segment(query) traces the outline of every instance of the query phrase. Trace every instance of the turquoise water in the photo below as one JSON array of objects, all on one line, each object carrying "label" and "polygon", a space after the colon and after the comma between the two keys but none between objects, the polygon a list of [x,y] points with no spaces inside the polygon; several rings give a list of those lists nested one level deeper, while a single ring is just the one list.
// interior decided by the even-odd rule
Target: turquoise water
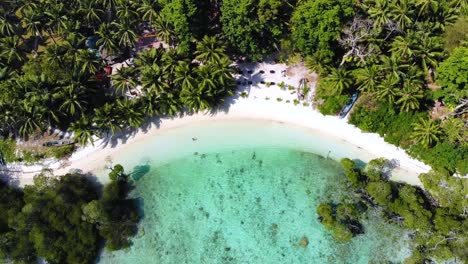
[{"label": "turquoise water", "polygon": [[337,201],[348,194],[344,185],[344,177],[337,161],[287,147],[261,146],[231,149],[187,153],[166,163],[158,163],[151,160],[150,153],[145,153],[146,157],[133,160],[140,160],[133,175],[137,180],[133,195],[139,198],[144,214],[139,233],[133,240],[134,244],[129,250],[110,253],[105,251],[98,263],[269,263],[382,263],[386,261],[399,262],[409,253],[405,232],[395,226],[385,225],[377,214],[370,214],[364,224],[366,234],[355,237],[349,243],[336,243],[319,222],[315,210],[320,201],[331,199]]}]

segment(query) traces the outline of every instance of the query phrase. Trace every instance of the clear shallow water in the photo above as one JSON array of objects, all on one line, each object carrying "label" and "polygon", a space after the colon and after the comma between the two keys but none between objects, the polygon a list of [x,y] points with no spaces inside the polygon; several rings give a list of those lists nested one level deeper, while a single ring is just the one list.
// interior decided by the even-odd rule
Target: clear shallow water
[{"label": "clear shallow water", "polygon": [[[134,244],[129,250],[112,253],[104,252],[99,263],[365,263],[372,261],[380,263],[389,260],[398,262],[408,253],[404,232],[394,226],[384,225],[379,217],[371,217],[365,224],[366,233],[345,244],[335,243],[319,222],[315,210],[320,201],[330,198],[336,200],[346,195],[343,186],[344,177],[338,164],[333,160],[285,147],[274,147],[259,146],[214,151],[192,152],[163,164],[151,161],[147,156],[145,163],[141,158],[134,175],[137,179],[134,195],[140,198],[144,215],[138,237],[133,239]],[[305,237],[309,242],[307,246],[298,245]]]}]

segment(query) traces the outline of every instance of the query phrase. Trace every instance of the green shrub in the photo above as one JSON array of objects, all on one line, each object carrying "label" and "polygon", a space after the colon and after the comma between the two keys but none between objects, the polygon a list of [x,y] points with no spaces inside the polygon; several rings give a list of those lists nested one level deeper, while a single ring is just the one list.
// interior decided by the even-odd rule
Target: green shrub
[{"label": "green shrub", "polygon": [[426,115],[423,113],[403,112],[399,113],[390,105],[382,102],[378,102],[376,107],[372,108],[372,109],[365,105],[361,104],[356,105],[350,118],[349,122],[354,125],[367,132],[375,132],[384,137],[387,142],[397,145],[405,146],[409,146],[411,142],[410,135],[413,130],[413,123],[417,121],[419,117]]},{"label": "green shrub", "polygon": [[241,97],[245,98],[249,97],[248,96],[247,92],[243,91],[240,95]]},{"label": "green shrub", "polygon": [[324,101],[318,108],[321,113],[325,115],[333,115],[338,114],[342,107],[347,103],[349,99],[349,95],[336,95],[332,96],[325,96],[319,99],[324,99]]},{"label": "green shrub", "polygon": [[60,159],[69,156],[73,153],[74,149],[74,145],[72,144],[69,145],[57,147],[53,147],[51,148],[52,156],[55,158]]},{"label": "green shrub", "polygon": [[17,158],[15,154],[16,150],[16,143],[14,140],[8,139],[4,139],[6,140],[0,140],[0,158],[3,158],[5,162],[12,162],[17,161]]},{"label": "green shrub", "polygon": [[427,113],[399,112],[390,105],[382,102],[383,103],[376,103],[377,107],[371,108],[361,104],[357,105],[353,111],[350,119],[350,123],[355,125],[361,129],[368,132],[375,132],[383,136],[385,141],[398,146],[408,149],[409,153],[422,161],[435,168],[443,168],[453,173],[458,172],[463,175],[468,173],[468,147],[460,146],[445,140],[438,143],[433,148],[426,148],[419,145],[414,145],[410,136],[413,130],[413,124],[417,121],[419,117],[426,117]]},{"label": "green shrub", "polygon": [[468,174],[468,169],[466,164],[468,164],[468,147],[458,146],[447,141],[442,141],[444,142],[440,142],[431,148],[425,148],[419,145],[415,145],[410,148],[410,154],[414,155],[423,161],[429,164],[435,168],[443,168],[447,170],[452,173],[458,172],[462,175]]},{"label": "green shrub", "polygon": [[293,105],[297,105],[301,102],[298,101],[300,100],[294,99],[293,103],[295,104]]},{"label": "green shrub", "polygon": [[290,100],[286,100],[286,103],[290,103]]},{"label": "green shrub", "polygon": [[40,160],[41,159],[45,158],[45,156],[43,153],[39,153],[35,151],[29,150],[25,150],[21,152],[21,158],[20,160],[28,164],[36,162]]},{"label": "green shrub", "polygon": [[278,85],[283,91],[285,89],[286,85],[284,82],[285,81],[280,82]]},{"label": "green shrub", "polygon": [[283,99],[281,98],[277,98],[278,103],[279,102],[283,101]]}]

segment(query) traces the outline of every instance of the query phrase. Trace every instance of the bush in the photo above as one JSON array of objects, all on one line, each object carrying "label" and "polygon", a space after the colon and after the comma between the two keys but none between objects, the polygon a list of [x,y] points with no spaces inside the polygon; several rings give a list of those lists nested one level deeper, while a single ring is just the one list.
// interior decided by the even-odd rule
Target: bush
[{"label": "bush", "polygon": [[359,168],[358,170],[354,161],[348,158],[344,158],[340,160],[340,161],[345,173],[345,175],[353,187],[357,187],[359,185],[361,177]]},{"label": "bush", "polygon": [[468,164],[468,147],[458,146],[451,143],[447,141],[443,141],[431,148],[425,148],[419,145],[415,145],[410,148],[410,153],[418,158],[434,167],[439,169],[443,168],[447,170],[452,173],[458,172],[459,174],[464,175],[468,173],[468,169],[466,164]]},{"label": "bush", "polygon": [[64,146],[56,147],[51,148],[52,156],[57,159],[59,159],[70,156],[73,153],[74,149],[74,145],[72,144]]},{"label": "bush", "polygon": [[16,148],[16,143],[14,140],[8,139],[4,139],[6,140],[0,140],[0,164],[2,160],[2,159],[6,162],[13,162],[17,160],[17,158],[15,154]]},{"label": "bush", "polygon": [[284,82],[285,81],[280,82],[278,85],[283,91],[285,89],[286,85]]},{"label": "bush", "polygon": [[297,105],[301,102],[298,101],[300,100],[294,99],[293,103],[295,104],[293,105]]},{"label": "bush", "polygon": [[38,153],[34,151],[30,150],[26,150],[21,152],[21,157],[20,161],[22,161],[28,164],[36,162],[40,160],[41,159],[45,158],[45,155],[42,153]]},{"label": "bush", "polygon": [[318,108],[321,113],[325,115],[334,115],[338,114],[342,107],[347,103],[349,99],[349,95],[336,95],[332,96],[324,96],[319,99],[324,99],[324,101]]},{"label": "bush", "polygon": [[364,131],[369,132],[375,132],[384,137],[385,141],[396,145],[409,146],[411,142],[410,135],[413,130],[413,123],[418,120],[419,117],[425,116],[425,113],[401,112],[399,113],[389,104],[381,102],[376,102],[376,108],[361,104],[356,105],[349,121],[350,123],[355,125]]},{"label": "bush", "polygon": [[283,101],[283,99],[281,98],[277,98],[278,103],[279,102]]}]

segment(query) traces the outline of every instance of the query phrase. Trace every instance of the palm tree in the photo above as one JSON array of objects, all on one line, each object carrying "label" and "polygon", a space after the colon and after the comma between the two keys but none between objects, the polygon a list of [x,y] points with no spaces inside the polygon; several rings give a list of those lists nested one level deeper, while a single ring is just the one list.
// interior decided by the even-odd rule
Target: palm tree
[{"label": "palm tree", "polygon": [[101,69],[103,65],[102,61],[97,58],[95,54],[91,51],[86,49],[81,49],[78,51],[77,58],[77,65],[79,66],[80,72],[81,74],[88,75],[92,75],[96,73]]},{"label": "palm tree", "polygon": [[194,54],[196,55],[195,59],[202,62],[203,63],[214,63],[220,61],[221,58],[225,56],[225,48],[221,42],[217,40],[214,36],[208,37],[210,36],[205,36],[202,40],[202,41],[197,43],[197,48]]},{"label": "palm tree", "polygon": [[167,81],[172,82],[174,74],[175,71],[179,61],[177,57],[178,55],[176,50],[172,49],[167,51],[163,54],[162,63],[162,67],[163,71],[167,74]]},{"label": "palm tree", "polygon": [[454,7],[448,2],[452,2],[450,1],[438,1],[436,7],[435,5],[434,14],[430,17],[429,21],[433,23],[433,27],[432,31],[437,30],[444,32],[447,25],[451,25],[452,24],[457,20],[458,16],[458,14],[461,8]]},{"label": "palm tree", "polygon": [[230,90],[235,87],[235,81],[233,75],[235,70],[231,67],[232,61],[226,56],[220,59],[216,65],[214,65],[214,75],[219,87],[220,92],[221,91],[225,89]]},{"label": "palm tree", "polygon": [[335,94],[342,94],[342,92],[346,90],[351,86],[353,82],[352,80],[351,73],[345,69],[343,68],[332,68],[329,75],[324,79],[326,79],[326,83],[330,85],[331,89],[333,90]]},{"label": "palm tree", "polygon": [[416,5],[419,9],[419,13],[418,11],[419,16],[424,15],[426,15],[434,11],[438,2],[437,0],[418,0],[416,1]]},{"label": "palm tree", "polygon": [[135,40],[137,39],[137,35],[132,24],[129,19],[125,19],[121,21],[119,22],[121,23],[113,22],[112,21],[112,25],[116,27],[117,31],[114,33],[114,37],[118,39],[118,44],[124,47],[134,47],[135,45]]},{"label": "palm tree", "polygon": [[151,23],[154,23],[156,20],[158,16],[157,7],[156,2],[152,0],[143,0],[140,4],[137,10],[141,14],[141,18]]},{"label": "palm tree", "polygon": [[397,90],[398,80],[394,75],[390,74],[386,75],[382,82],[377,86],[377,97],[378,99],[387,101],[387,102],[391,103],[395,102],[395,99],[397,95]]},{"label": "palm tree", "polygon": [[132,9],[130,5],[122,5],[117,8],[117,12],[116,13],[117,17],[122,21],[126,20],[129,21],[137,20],[138,18],[138,13]]},{"label": "palm tree", "polygon": [[172,25],[164,19],[162,19],[159,15],[154,26],[156,28],[157,36],[160,39],[171,47],[173,46],[175,39],[175,33]]},{"label": "palm tree", "polygon": [[156,114],[160,114],[158,110],[159,110],[159,106],[157,100],[157,95],[154,93],[148,93],[144,96],[139,98],[138,99],[142,106],[141,105],[142,112],[149,116],[153,116]]},{"label": "palm tree", "polygon": [[163,57],[165,53],[164,49],[159,48],[153,49],[155,48],[151,49],[144,50],[138,53],[138,58],[136,58],[134,62],[137,67],[151,66],[155,64],[158,65],[162,64]]},{"label": "palm tree", "polygon": [[210,65],[206,65],[204,66],[200,66],[196,68],[196,72],[198,77],[198,89],[202,94],[207,95],[213,97],[217,88],[216,81],[215,83],[214,71],[213,67]]},{"label": "palm tree", "polygon": [[458,143],[459,142],[465,145],[468,145],[468,133],[467,129],[466,129],[463,121],[459,118],[457,118],[453,117],[445,120],[444,121],[441,126],[447,137],[448,141],[454,144]]},{"label": "palm tree", "polygon": [[391,55],[393,56],[387,56],[383,55],[381,56],[380,57],[380,70],[384,73],[392,75],[398,80],[404,75],[403,69],[409,66],[403,63],[402,64],[401,58]]},{"label": "palm tree", "polygon": [[136,73],[136,69],[132,67],[123,67],[117,70],[117,74],[111,75],[112,82],[112,86],[118,91],[124,93],[128,91],[130,91],[136,88],[137,84],[136,77],[137,79]]},{"label": "palm tree", "polygon": [[18,29],[18,22],[14,21],[14,19],[12,19],[12,17],[6,14],[0,14],[0,35],[3,36],[13,36],[16,32]]},{"label": "palm tree", "polygon": [[196,88],[194,89],[186,89],[182,91],[180,96],[181,98],[182,103],[188,108],[190,112],[197,112],[201,110],[205,110],[210,108],[210,104],[208,100],[206,100],[204,95],[202,91],[200,89]]},{"label": "palm tree", "polygon": [[416,37],[415,39],[415,34],[411,33],[407,33],[403,38],[403,36],[399,36],[395,37],[391,44],[390,52],[391,51],[392,52],[392,56],[398,57],[406,59],[412,56],[413,56],[414,52],[413,47],[418,45]]},{"label": "palm tree", "polygon": [[122,114],[118,115],[122,118],[123,123],[129,125],[130,127],[137,128],[141,126],[141,125],[144,121],[144,116],[143,112],[139,109],[138,110],[136,101],[132,101],[124,99],[117,101],[117,107],[118,111]]},{"label": "palm tree", "polygon": [[435,69],[438,65],[438,61],[442,58],[444,54],[443,49],[443,40],[439,37],[430,37],[428,33],[423,33],[420,38],[419,41],[418,49],[414,51],[417,59],[425,73],[427,75],[430,69]]},{"label": "palm tree", "polygon": [[376,89],[381,75],[377,65],[373,65],[362,68],[360,68],[355,72],[355,76],[357,84],[359,84],[358,89],[362,92],[374,92]]},{"label": "palm tree", "polygon": [[93,118],[93,122],[96,125],[97,129],[108,134],[111,130],[113,134],[117,130],[121,128],[120,121],[121,119],[116,110],[116,106],[112,104],[107,102],[102,106],[98,108],[95,109],[95,114]]},{"label": "palm tree", "polygon": [[36,106],[24,99],[20,104],[19,110],[21,114],[18,122],[19,124],[19,129],[20,135],[24,138],[26,138],[33,133],[40,130],[44,127],[42,121],[43,114],[39,107]]},{"label": "palm tree", "polygon": [[366,6],[368,10],[367,11],[369,15],[369,17],[373,19],[374,21],[374,27],[380,30],[382,29],[384,25],[388,24],[391,20],[390,15],[391,15],[389,11],[390,7],[390,2],[386,0],[372,0],[370,1],[365,1],[368,3],[364,6]]},{"label": "palm tree", "polygon": [[53,36],[53,32],[61,34],[67,31],[68,27],[68,23],[69,19],[66,14],[65,8],[63,3],[59,2],[55,2],[54,4],[49,5],[49,8],[44,13],[45,16],[48,21],[46,24],[46,28],[50,38],[56,43],[54,38]]},{"label": "palm tree", "polygon": [[102,51],[100,52],[105,51],[107,54],[112,55],[116,54],[118,50],[118,45],[114,37],[115,35],[113,29],[112,30],[113,25],[106,23],[101,23],[99,27],[98,31],[96,31],[96,36],[97,34],[99,38],[96,43],[96,45],[100,47],[98,48]]},{"label": "palm tree", "polygon": [[84,111],[84,105],[88,104],[84,98],[86,89],[81,84],[77,83],[72,83],[62,88],[53,96],[57,99],[61,100],[62,102],[59,108],[60,111],[64,111],[71,116],[74,116],[77,112],[80,113]]},{"label": "palm tree", "polygon": [[156,101],[158,108],[157,112],[163,115],[174,116],[179,110],[179,103],[178,101],[172,93],[162,93],[157,96],[157,100]]},{"label": "palm tree", "polygon": [[[81,34],[77,33],[69,33],[66,38],[63,42],[63,46],[66,50],[66,57],[75,64],[72,66],[76,66],[80,56],[80,51],[85,41],[85,39]],[[69,65],[65,65],[63,66],[67,66]]]},{"label": "palm tree", "polygon": [[34,50],[37,51],[39,38],[42,38],[42,33],[46,24],[44,11],[41,6],[32,3],[30,6],[21,10],[22,14],[22,21],[24,24],[26,31],[30,34],[35,36]]},{"label": "palm tree", "polygon": [[13,68],[6,66],[2,66],[4,67],[0,67],[0,81],[5,81],[11,79],[16,76],[17,76],[16,73]]},{"label": "palm tree", "polygon": [[110,22],[112,19],[113,15],[113,11],[117,5],[118,6],[120,4],[120,0],[98,0],[98,2],[106,9],[106,13],[107,19],[106,17],[107,22]]},{"label": "palm tree", "polygon": [[407,85],[404,84],[402,89],[398,92],[398,96],[400,96],[400,98],[395,103],[400,105],[401,112],[402,111],[403,111],[407,112],[411,110],[418,110],[420,106],[420,102],[419,100],[423,98],[424,93],[422,89],[418,87]]},{"label": "palm tree", "polygon": [[25,49],[25,48],[21,39],[17,36],[11,36],[13,37],[9,37],[1,38],[0,41],[0,57],[4,58],[7,62],[8,64],[13,65],[15,64],[24,62],[26,58]]},{"label": "palm tree", "polygon": [[141,71],[141,82],[144,89],[146,93],[151,93],[153,92],[159,95],[159,94],[168,92],[169,88],[169,84],[165,81],[168,79],[164,76],[164,73],[161,67],[155,64],[155,65],[148,66],[144,67]]},{"label": "palm tree", "polygon": [[82,115],[80,119],[70,125],[70,128],[73,132],[73,140],[83,146],[85,146],[89,143],[94,144],[93,134],[91,128],[91,124],[87,116],[86,115]]},{"label": "palm tree", "polygon": [[17,101],[13,99],[8,102],[6,102],[0,101],[0,111],[2,114],[0,118],[0,130],[2,135],[9,135],[15,133],[15,125],[17,124],[19,119],[18,114],[17,108],[18,106]]},{"label": "palm tree", "polygon": [[80,6],[78,10],[78,12],[84,20],[86,24],[90,27],[95,25],[99,25],[105,12],[101,9],[96,6],[95,0],[90,0],[86,1],[80,1]]},{"label": "palm tree", "polygon": [[65,55],[67,51],[67,49],[62,45],[53,44],[48,46],[47,46],[43,56],[44,56],[44,61],[49,64],[59,65],[63,65]]},{"label": "palm tree", "polygon": [[413,127],[413,131],[411,135],[412,138],[425,147],[429,147],[430,146],[434,143],[439,141],[441,135],[443,134],[441,129],[440,126],[435,123],[430,119],[425,119],[421,118],[420,117],[419,122],[415,123]]},{"label": "palm tree", "polygon": [[401,30],[405,30],[407,27],[413,23],[412,19],[412,15],[414,11],[413,7],[409,5],[411,5],[408,0],[397,0],[390,4],[390,15],[398,24]]},{"label": "palm tree", "polygon": [[189,63],[185,61],[179,61],[179,62],[175,70],[175,76],[174,83],[179,86],[182,90],[186,89],[191,90],[197,85],[193,76],[192,70]]}]

